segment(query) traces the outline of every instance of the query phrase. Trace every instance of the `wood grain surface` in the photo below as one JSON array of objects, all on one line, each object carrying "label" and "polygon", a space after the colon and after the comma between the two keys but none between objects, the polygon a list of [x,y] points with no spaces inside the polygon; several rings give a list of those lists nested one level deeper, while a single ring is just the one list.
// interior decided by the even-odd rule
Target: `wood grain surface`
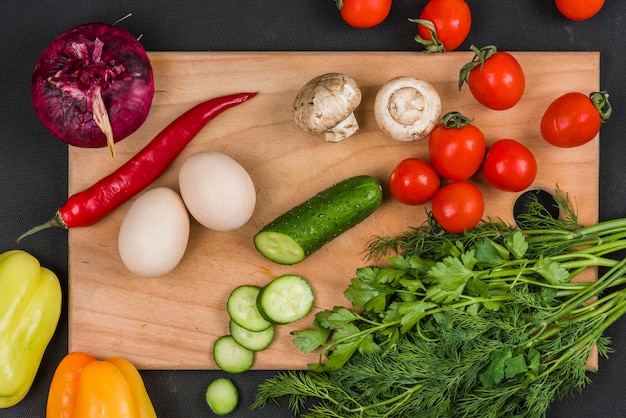
[{"label": "wood grain surface", "polygon": [[[536,154],[539,170],[534,186],[554,190],[556,183],[577,202],[580,220],[585,224],[598,221],[598,194],[599,138],[580,148],[562,149],[550,146],[540,138],[539,121],[544,110],[553,99],[568,91],[590,92],[599,89],[599,52],[512,52],[524,68],[527,80],[523,101],[508,111],[491,111],[477,104],[466,87],[457,91],[458,70],[474,54],[461,51],[431,56],[413,52],[188,52],[150,52],[157,91],[147,122],[134,134],[116,145],[117,160],[110,159],[107,149],[69,149],[69,193],[81,191],[125,162],[177,116],[200,101],[230,93],[253,91],[260,93],[255,98],[220,115],[203,130],[153,186],[168,186],[177,190],[177,172],[186,155],[209,149],[230,155],[249,171],[257,190],[257,207],[251,220],[241,229],[230,232],[211,232],[193,220],[188,248],[180,265],[164,278],[148,279],[134,276],[124,268],[117,251],[117,233],[130,201],[94,226],[69,230],[69,349],[86,351],[99,357],[123,356],[142,369],[215,369],[211,347],[218,336],[228,333],[228,316],[224,306],[229,293],[240,284],[262,285],[284,272],[302,275],[312,284],[316,298],[314,312],[297,323],[278,327],[277,338],[267,350],[257,354],[254,369],[301,369],[317,359],[315,354],[303,355],[293,344],[289,331],[309,326],[315,311],[346,303],[342,293],[354,275],[355,269],[366,264],[362,252],[371,236],[396,234],[423,223],[428,206],[408,207],[392,201],[385,185],[385,198],[376,213],[296,266],[280,266],[265,259],[255,251],[251,238],[267,222],[326,187],[351,175],[371,174],[385,184],[392,169],[401,159],[411,156],[427,157],[427,141],[399,144],[380,132],[373,117],[374,96],[382,83],[398,75],[412,75],[432,83],[441,95],[444,112],[456,110],[474,119],[490,143],[500,138],[513,138],[526,144]],[[343,72],[355,78],[363,91],[363,101],[356,114],[362,130],[355,136],[336,145],[301,131],[292,120],[291,104],[299,88],[310,79],[325,72]],[[472,179],[483,191],[487,202],[485,216],[500,217],[512,223],[512,205],[518,194],[495,191],[478,174]]]}]

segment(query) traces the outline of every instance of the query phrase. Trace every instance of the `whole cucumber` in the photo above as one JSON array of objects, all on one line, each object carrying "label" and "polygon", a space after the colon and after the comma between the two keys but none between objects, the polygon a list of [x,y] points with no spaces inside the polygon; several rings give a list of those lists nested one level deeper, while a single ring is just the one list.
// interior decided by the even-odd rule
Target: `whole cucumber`
[{"label": "whole cucumber", "polygon": [[289,265],[298,263],[336,237],[359,223],[372,214],[379,206],[382,199],[382,188],[380,182],[374,177],[367,175],[360,175],[346,179],[331,186],[280,216],[268,224],[254,236],[254,244],[256,248],[263,256],[276,263]]}]

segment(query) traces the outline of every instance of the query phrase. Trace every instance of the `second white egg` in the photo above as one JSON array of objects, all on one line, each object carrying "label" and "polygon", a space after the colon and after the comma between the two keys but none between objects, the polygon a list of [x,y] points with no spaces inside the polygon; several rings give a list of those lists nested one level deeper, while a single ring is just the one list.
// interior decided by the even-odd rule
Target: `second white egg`
[{"label": "second white egg", "polygon": [[157,277],[165,275],[177,266],[183,257],[188,243],[190,227],[189,216],[180,195],[168,187],[156,187],[141,194],[132,204],[124,216],[119,230],[118,241],[119,254],[123,262],[130,271],[142,277]]},{"label": "second white egg", "polygon": [[201,224],[210,229],[218,231],[230,231],[241,227],[250,219],[254,211],[256,203],[256,193],[254,184],[249,174],[239,163],[229,156],[218,152],[205,151],[193,154],[186,159],[181,166],[179,173],[179,189],[184,202],[190,214]]}]

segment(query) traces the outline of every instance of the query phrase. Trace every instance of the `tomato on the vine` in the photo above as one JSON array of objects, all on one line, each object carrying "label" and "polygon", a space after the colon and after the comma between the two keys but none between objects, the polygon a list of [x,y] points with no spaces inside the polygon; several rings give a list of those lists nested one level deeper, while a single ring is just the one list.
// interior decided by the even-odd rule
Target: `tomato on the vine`
[{"label": "tomato on the vine", "polygon": [[358,28],[369,28],[377,25],[383,22],[387,17],[391,8],[392,0],[336,0],[337,6],[344,21],[349,25]]},{"label": "tomato on the vine", "polygon": [[457,112],[448,112],[443,117],[443,122],[434,128],[429,137],[429,152],[430,160],[435,169],[444,178],[455,181],[468,179],[474,175],[482,164],[486,150],[486,141],[483,133],[479,128],[472,124],[470,119]]},{"label": "tomato on the vine", "polygon": [[489,184],[498,189],[505,191],[515,192],[523,190],[527,188],[532,184],[536,177],[537,171],[537,163],[532,151],[523,144],[517,141],[510,139],[500,139],[493,143],[487,152],[482,169],[484,175]]},{"label": "tomato on the vine", "polygon": [[601,92],[594,92],[588,95],[577,92],[569,92],[555,99],[547,108],[541,120],[540,127],[542,137],[549,143],[556,146],[566,148],[580,146],[594,139],[601,128],[601,124],[607,120],[611,113],[611,106],[608,100],[608,94]]},{"label": "tomato on the vine", "polygon": [[506,52],[498,51],[495,46],[487,46],[479,49],[472,45],[471,49],[476,53],[473,60],[462,67],[459,78],[458,87],[460,91],[463,83],[467,82],[471,92],[477,101],[488,108],[495,110],[503,110],[511,108],[520,101],[525,89],[525,77],[522,67],[514,56]]},{"label": "tomato on the vine", "polygon": [[455,181],[442,186],[433,198],[431,210],[434,218],[442,228],[449,232],[455,233],[459,233],[470,230],[480,222],[484,213],[484,198],[482,193],[478,187],[471,183],[466,181]]},{"label": "tomato on the vine", "polygon": [[604,4],[605,0],[555,0],[555,5],[562,15],[571,20],[576,21],[580,21],[588,19],[596,15],[600,11]]},{"label": "tomato on the vine", "polygon": [[440,184],[440,177],[431,164],[424,160],[417,158],[408,158],[401,161],[393,170],[389,180],[389,187],[391,195],[399,202],[410,205],[417,205],[425,203],[431,199],[439,188]]},{"label": "tomato on the vine", "polygon": [[465,0],[430,0],[423,9],[418,19],[409,19],[410,22],[418,23],[418,34],[414,40],[425,46],[427,52],[441,52],[450,51],[456,49],[465,41],[470,31],[472,20],[470,9]]}]

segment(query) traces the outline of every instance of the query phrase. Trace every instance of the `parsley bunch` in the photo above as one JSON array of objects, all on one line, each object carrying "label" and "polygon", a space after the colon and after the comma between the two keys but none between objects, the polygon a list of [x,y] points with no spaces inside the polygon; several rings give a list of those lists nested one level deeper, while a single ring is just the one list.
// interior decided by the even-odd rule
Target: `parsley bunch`
[{"label": "parsley bunch", "polygon": [[[626,248],[626,219],[618,219],[587,226],[579,225],[568,197],[559,192],[558,201],[564,217],[554,220],[537,201],[519,221],[523,228],[508,225],[498,220],[486,220],[464,235],[444,232],[430,216],[425,224],[399,237],[377,237],[367,246],[371,259],[394,252],[385,265],[359,268],[344,294],[353,308],[339,307],[317,313],[310,329],[294,331],[296,345],[304,352],[320,351],[319,363],[309,365],[309,370],[280,373],[262,383],[253,409],[286,396],[294,413],[309,417],[543,417],[552,401],[582,389],[588,382],[586,362],[594,349],[606,357],[610,351],[609,340],[602,335],[605,329],[626,313],[626,261],[613,257]],[[595,281],[576,281],[582,271],[597,273],[598,267],[603,271]]]}]

